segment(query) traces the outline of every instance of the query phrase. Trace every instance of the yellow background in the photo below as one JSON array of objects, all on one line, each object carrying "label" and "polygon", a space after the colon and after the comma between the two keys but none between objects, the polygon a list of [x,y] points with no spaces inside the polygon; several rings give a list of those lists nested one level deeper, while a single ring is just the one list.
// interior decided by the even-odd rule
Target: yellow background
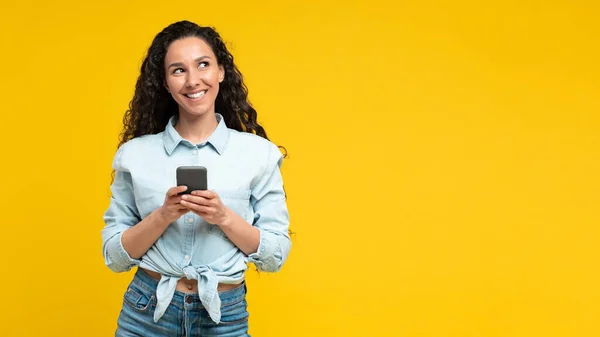
[{"label": "yellow background", "polygon": [[600,239],[598,201],[599,182],[599,9],[596,1],[362,1],[232,2],[97,1],[86,5],[79,1],[3,1],[0,6],[2,149],[0,320],[1,336],[112,336],[124,292],[133,273],[114,274],[103,265],[100,234],[103,213],[108,203],[111,163],[123,114],[132,95],[141,60],[154,35],[174,20],[186,19],[217,27],[232,51],[250,89],[250,96],[271,139],[290,151],[283,168],[294,234],[292,252],[281,273],[248,273],[252,336],[502,336],[599,336]]}]

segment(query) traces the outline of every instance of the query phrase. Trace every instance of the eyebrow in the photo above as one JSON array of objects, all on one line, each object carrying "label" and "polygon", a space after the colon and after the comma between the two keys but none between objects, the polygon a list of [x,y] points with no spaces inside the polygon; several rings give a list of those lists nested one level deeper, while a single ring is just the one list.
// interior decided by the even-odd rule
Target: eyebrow
[{"label": "eyebrow", "polygon": [[[173,63],[170,65],[169,65],[168,69],[172,67],[180,67],[184,66],[184,64],[180,62],[176,62],[178,63]],[[193,61],[198,62],[205,59],[210,59],[210,57],[208,56],[202,56],[197,58]]]}]

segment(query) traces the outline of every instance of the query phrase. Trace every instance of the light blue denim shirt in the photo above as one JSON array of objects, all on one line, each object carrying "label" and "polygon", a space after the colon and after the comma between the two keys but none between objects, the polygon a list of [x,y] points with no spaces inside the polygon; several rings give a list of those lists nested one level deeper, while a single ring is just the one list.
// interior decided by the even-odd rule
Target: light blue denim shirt
[{"label": "light blue denim shirt", "polygon": [[[220,301],[217,288],[218,283],[238,284],[242,282],[248,263],[254,263],[259,270],[267,272],[278,271],[286,260],[291,247],[291,242],[288,233],[289,217],[280,169],[283,157],[277,146],[260,136],[228,129],[221,115],[215,114],[219,125],[205,143],[195,144],[183,139],[174,128],[177,116],[173,116],[163,132],[132,139],[117,149],[112,165],[115,175],[111,188],[110,204],[104,215],[105,226],[102,231],[102,249],[106,265],[114,272],[129,271],[134,265],[163,274],[157,289],[157,304],[154,316],[155,322],[163,315],[171,300],[178,280],[183,277],[198,280],[198,295],[214,322],[220,322]],[[192,165],[207,167],[208,189],[216,192],[224,204],[260,231],[260,242],[257,252],[247,256],[232,243],[217,225],[211,225],[192,212],[187,213],[171,224],[141,259],[132,259],[122,246],[121,237],[124,231],[135,225],[163,204],[167,190],[176,185],[176,167]]]}]

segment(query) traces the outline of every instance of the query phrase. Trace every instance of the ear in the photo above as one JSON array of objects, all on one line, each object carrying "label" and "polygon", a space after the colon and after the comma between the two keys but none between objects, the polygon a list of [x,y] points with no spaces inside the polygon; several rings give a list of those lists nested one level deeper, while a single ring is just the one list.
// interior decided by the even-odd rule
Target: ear
[{"label": "ear", "polygon": [[224,80],[225,72],[223,66],[219,66],[219,83],[220,83]]},{"label": "ear", "polygon": [[170,92],[169,88],[165,80],[163,83],[163,84],[167,91]]}]

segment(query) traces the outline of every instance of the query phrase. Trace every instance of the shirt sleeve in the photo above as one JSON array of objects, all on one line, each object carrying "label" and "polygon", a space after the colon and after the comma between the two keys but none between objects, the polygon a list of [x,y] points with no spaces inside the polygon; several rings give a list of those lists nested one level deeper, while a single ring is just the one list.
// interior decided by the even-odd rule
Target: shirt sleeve
[{"label": "shirt sleeve", "polygon": [[268,159],[268,163],[262,176],[257,183],[252,189],[250,201],[254,210],[254,214],[253,225],[259,229],[260,235],[260,242],[257,252],[248,256],[248,261],[255,264],[258,270],[269,272],[274,272],[280,270],[287,258],[291,248],[291,241],[288,233],[289,223],[289,216],[280,168],[282,163],[282,156],[277,146],[271,143]]},{"label": "shirt sleeve", "polygon": [[134,266],[139,265],[141,260],[131,258],[122,246],[121,237],[124,231],[140,222],[141,220],[134,198],[132,178],[130,172],[123,167],[122,163],[124,148],[122,145],[115,155],[112,166],[115,172],[113,181],[110,188],[111,192],[110,202],[108,208],[105,212],[103,217],[105,225],[102,231],[102,247],[105,263],[109,269],[115,272],[123,272],[128,271]]}]

